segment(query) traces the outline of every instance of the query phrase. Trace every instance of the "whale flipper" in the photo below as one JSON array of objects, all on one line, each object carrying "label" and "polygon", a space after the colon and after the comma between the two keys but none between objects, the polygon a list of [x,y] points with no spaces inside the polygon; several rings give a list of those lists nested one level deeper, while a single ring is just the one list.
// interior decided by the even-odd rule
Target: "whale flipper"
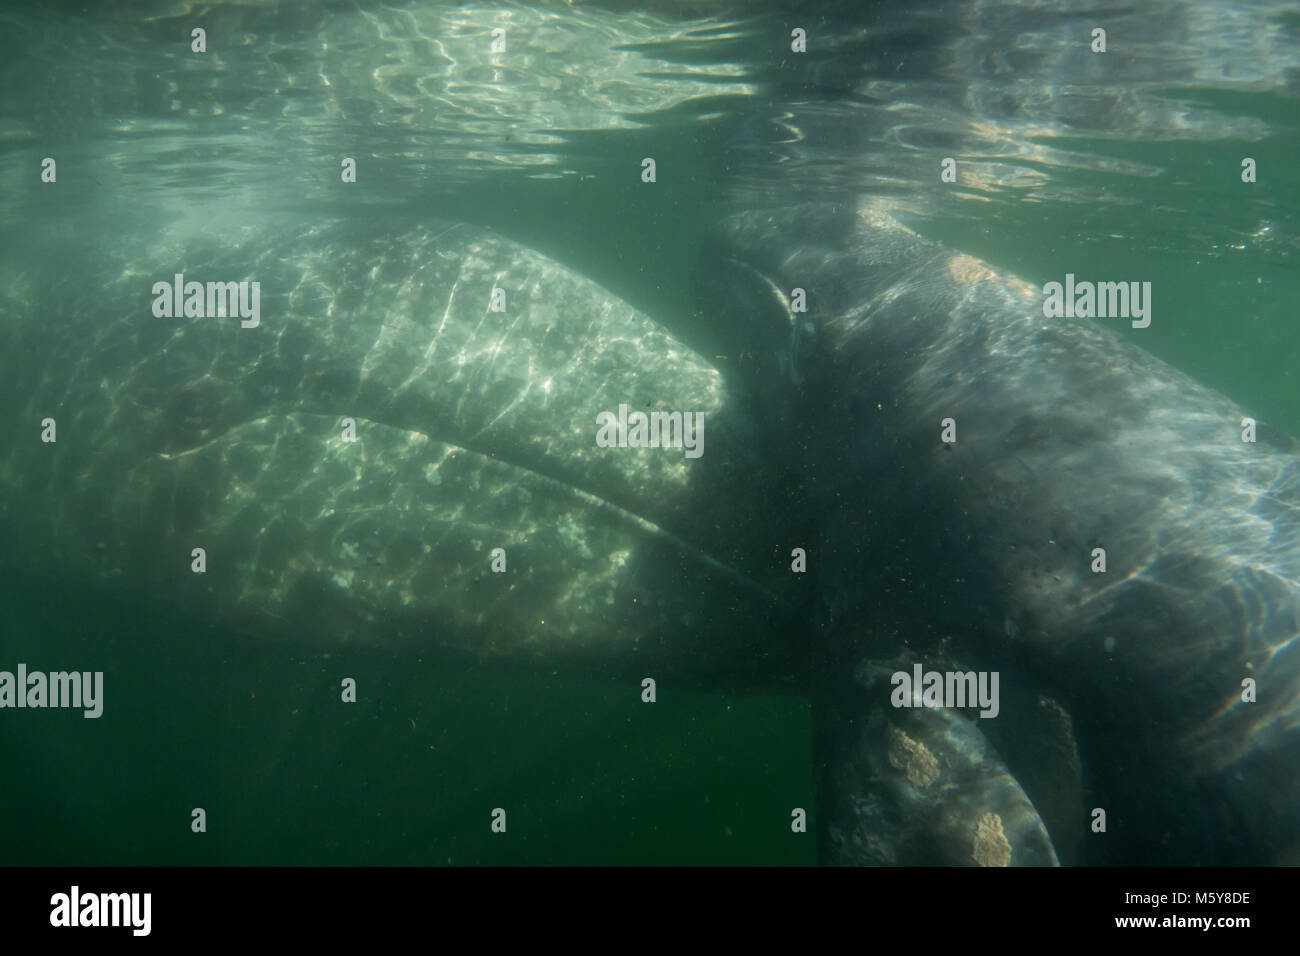
[{"label": "whale flipper", "polygon": [[1053,843],[1032,801],[980,732],[965,718],[943,710],[906,712],[905,718],[876,706],[829,769],[829,784],[836,799],[828,827],[830,863],[854,865],[909,865],[1056,866],[1058,861]]}]

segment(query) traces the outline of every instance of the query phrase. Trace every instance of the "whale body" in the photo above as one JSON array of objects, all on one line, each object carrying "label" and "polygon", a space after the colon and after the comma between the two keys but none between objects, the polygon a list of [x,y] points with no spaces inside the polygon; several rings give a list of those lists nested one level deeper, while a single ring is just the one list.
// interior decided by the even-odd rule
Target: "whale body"
[{"label": "whale body", "polygon": [[[1292,438],[1266,427],[1255,442],[1242,441],[1244,410],[1090,321],[1043,318],[1041,290],[922,237],[867,204],[858,209],[810,206],[743,213],[720,229],[713,287],[725,302],[734,283],[759,274],[774,288],[806,287],[809,313],[787,319],[817,323],[794,362],[817,376],[800,399],[800,412],[818,423],[808,466],[822,495],[816,504],[825,591],[855,602],[841,613],[907,642],[918,659],[964,657],[1027,686],[1004,723],[1011,729],[1041,724],[1038,741],[1001,740],[1008,754],[1058,750],[1051,778],[1058,781],[1076,745],[1088,770],[1089,799],[1125,823],[1124,850],[1113,855],[1098,838],[1085,859],[1200,864],[1284,858],[1294,848],[1300,785],[1287,768],[1300,740],[1300,658],[1294,646],[1300,627],[1300,458]],[[850,837],[869,826],[874,808],[860,790],[879,788],[878,773],[845,774],[863,721],[897,722],[901,714],[862,669],[883,642],[839,628],[824,671],[837,690],[822,695],[837,715],[826,735],[836,848],[848,858],[882,859]],[[1061,842],[1085,840],[1085,820],[1077,814]],[[1242,698],[1246,679],[1270,690],[1253,703]],[[939,440],[948,418],[956,424],[955,444]],[[1044,717],[1064,705],[1071,727]],[[1093,569],[1096,547],[1106,550],[1105,573]],[[863,702],[859,714],[843,707],[854,695]],[[746,255],[736,281],[724,272]]]},{"label": "whale body", "polygon": [[[80,573],[109,587],[152,594],[160,580],[172,581],[160,599],[265,626],[287,621],[325,641],[348,643],[379,631],[394,639],[435,626],[437,647],[483,658],[610,658],[617,649],[654,660],[672,635],[706,632],[717,615],[739,639],[783,609],[743,504],[730,489],[761,474],[763,441],[716,371],[647,317],[570,270],[487,230],[450,222],[364,236],[346,222],[325,222],[236,244],[194,242],[184,250],[189,277],[228,276],[237,262],[263,285],[261,324],[245,328],[236,315],[155,319],[139,310],[151,277],[167,274],[175,249],[121,268],[110,253],[87,301],[49,301],[6,327],[6,354],[17,357],[48,353],[46,315],[65,315],[59,333],[68,349],[46,362],[19,362],[5,382],[16,415],[6,417],[9,503],[38,497],[62,503],[55,513],[6,506],[11,533],[49,573]],[[631,401],[640,409],[687,409],[706,418],[706,454],[692,461],[681,448],[640,451],[596,447],[597,414]],[[747,650],[683,637],[677,653],[698,671],[711,656],[733,661]],[[206,571],[171,580],[196,547],[205,550]],[[32,444],[29,421],[54,421],[57,441]],[[497,548],[505,552],[508,576],[484,572]],[[490,309],[494,288],[505,292],[503,311]]]},{"label": "whale body", "polygon": [[[864,33],[842,18],[814,35],[812,65],[796,74],[770,52],[771,17],[755,28],[766,67],[731,64],[727,22],[464,4],[359,10],[325,5],[310,24],[283,20],[275,7],[222,6],[211,57],[146,71],[113,54],[77,69],[45,69],[46,60],[94,46],[106,24],[72,19],[55,31],[13,15],[5,69],[50,74],[0,133],[27,170],[58,154],[60,184],[0,201],[9,229],[0,283],[0,523],[9,567],[40,586],[111,595],[135,619],[179,620],[184,639],[290,647],[317,663],[380,654],[606,677],[746,689],[791,687],[813,706],[816,841],[822,862],[879,865],[1230,864],[1288,862],[1300,856],[1300,707],[1297,446],[1268,422],[1243,442],[1245,409],[1087,319],[1045,319],[1040,288],[902,224],[921,189],[899,178],[917,154],[973,152],[1052,164],[1042,129],[1140,136],[1205,126],[1202,114],[1129,99],[1133,83],[1214,84],[1220,61],[1159,48],[1081,95],[1055,96],[1057,77],[1085,77],[1100,61],[1014,4],[933,5]],[[483,170],[509,170],[514,197],[574,175],[585,141],[616,142],[619,160],[580,175],[602,204],[655,219],[665,194],[683,206],[725,186],[728,209],[710,227],[692,277],[667,267],[651,280],[690,285],[688,314],[644,310],[598,282],[598,271],[488,223],[457,191],[496,188]],[[1212,4],[1112,14],[1152,44],[1170,17],[1224,54],[1247,84],[1283,75],[1295,57],[1273,32],[1250,45],[1216,27]],[[727,101],[730,181],[694,154],[660,153],[660,181],[638,181],[644,154],[661,148],[635,118],[655,113],[706,125],[710,96]],[[152,314],[153,286],[179,275],[186,281],[259,282],[261,319]],[[622,408],[703,415],[706,450],[601,447],[599,421]],[[998,713],[898,704],[895,678],[914,670],[999,675]],[[118,49],[152,50],[188,19],[161,8],[115,32]],[[359,155],[358,202],[338,199],[339,157]],[[990,161],[969,164],[971,182],[1000,183],[1028,173]],[[638,246],[637,226],[586,248]],[[556,230],[571,229],[567,207],[542,205]],[[915,31],[934,10],[952,30]],[[1225,131],[1246,139],[1257,127],[1235,117]],[[491,32],[504,21],[509,43],[494,53]],[[243,717],[215,718],[216,735]]]}]

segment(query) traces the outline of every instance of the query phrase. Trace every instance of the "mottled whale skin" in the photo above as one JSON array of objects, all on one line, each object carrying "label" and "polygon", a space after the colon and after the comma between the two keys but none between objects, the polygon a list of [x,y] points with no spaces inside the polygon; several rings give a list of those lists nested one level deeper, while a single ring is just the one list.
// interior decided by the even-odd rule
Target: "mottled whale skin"
[{"label": "mottled whale skin", "polygon": [[[867,204],[761,210],[736,216],[720,229],[705,286],[720,313],[739,300],[753,316],[770,290],[806,289],[808,312],[791,316],[781,300],[767,302],[769,369],[799,368],[788,403],[817,436],[806,446],[822,591],[840,603],[825,632],[819,769],[830,822],[824,847],[838,862],[955,862],[960,845],[903,853],[916,820],[892,843],[870,837],[882,817],[904,813],[926,790],[906,780],[907,760],[868,759],[861,731],[879,748],[901,732],[945,738],[944,726],[910,731],[874,672],[883,659],[905,670],[914,661],[1002,671],[1004,704],[998,719],[973,721],[997,746],[1046,819],[1067,860],[1091,863],[1221,864],[1291,860],[1300,842],[1300,783],[1293,766],[1300,742],[1300,460],[1294,441],[1261,424],[1257,443],[1242,441],[1243,409],[1118,337],[1096,321],[1044,319],[1041,290],[930,241]],[[940,442],[941,421],[956,420],[957,443]],[[1107,832],[1090,831],[1092,808],[1106,810]],[[1091,573],[1091,551],[1105,548],[1107,572]],[[1242,702],[1245,678],[1258,682],[1258,702]],[[1061,785],[1081,771],[1083,794]]]},{"label": "mottled whale skin", "polygon": [[[224,33],[263,41],[224,48],[221,74],[141,69],[117,54],[68,70],[63,49],[100,49],[104,28],[93,20],[10,25],[8,68],[31,99],[17,122],[34,168],[52,137],[111,129],[113,148],[94,151],[95,201],[40,207],[56,229],[145,234],[192,209],[170,189],[194,176],[194,127],[237,133],[239,163],[204,169],[222,200],[254,199],[224,215],[237,234],[159,234],[150,246],[57,243],[57,266],[76,258],[85,275],[5,275],[0,330],[0,525],[28,574],[103,585],[145,612],[166,603],[219,630],[291,635],[313,647],[376,637],[496,661],[557,662],[725,678],[807,671],[816,708],[822,859],[839,863],[991,865],[1293,862],[1300,851],[1297,749],[1297,455],[1289,440],[1263,427],[1257,444],[1240,442],[1241,409],[1088,321],[1042,320],[1040,290],[915,235],[869,204],[760,209],[727,221],[703,264],[702,298],[747,366],[728,378],[654,321],[571,270],[485,229],[431,221],[366,230],[353,219],[274,227],[261,205],[282,191],[324,205],[337,191],[331,174],[285,184],[282,169],[336,168],[324,118],[362,119],[372,144],[362,181],[388,183],[385,215],[424,190],[429,169],[448,185],[482,183],[473,159],[530,171],[562,130],[623,129],[692,95],[753,92],[726,64],[690,86],[637,49],[673,32],[651,18],[513,10],[509,57],[488,53],[496,9],[319,9],[312,38],[265,6],[226,10]],[[766,90],[787,159],[773,193],[834,168],[819,196],[892,187],[919,143],[966,132],[1005,139],[984,153],[1016,155],[1049,119],[1058,130],[1148,134],[1189,120],[1179,103],[1157,110],[1130,95],[1139,82],[1218,83],[1224,63],[1217,55],[1116,58],[1115,97],[1076,83],[1099,61],[1018,4],[936,5],[859,30],[843,22],[814,37],[822,89],[859,91],[888,109],[819,109]],[[700,461],[596,449],[594,415],[635,397],[658,407],[705,412],[708,449]],[[1250,38],[1233,63],[1275,77],[1286,31],[1225,28],[1211,4],[1109,12],[1114,34],[1154,48],[1183,9],[1197,48]],[[889,675],[920,661],[929,669],[998,669],[1004,698],[997,719],[889,706]],[[262,281],[262,322],[154,319],[148,289],[180,270],[190,279]],[[160,27],[144,18],[115,35],[117,49],[156,49]],[[893,101],[920,61],[939,89]],[[788,572],[792,545],[809,548],[811,584]],[[311,84],[273,101],[294,61]],[[511,575],[484,573],[492,547],[507,551]],[[107,194],[147,207],[136,220],[103,203]],[[35,439],[44,417],[58,421],[57,445]],[[808,291],[809,313],[788,313],[792,288]],[[207,574],[189,572],[191,548],[208,550]],[[1006,36],[1031,39],[1007,69]],[[1108,572],[1090,573],[1091,548],[1107,549]],[[1239,701],[1244,677],[1259,681],[1258,703]],[[507,291],[505,314],[487,310],[494,285]],[[945,417],[957,420],[956,446],[938,441]],[[410,128],[431,131],[411,164]],[[1089,831],[1092,808],[1107,811],[1107,832]],[[343,418],[356,421],[358,442],[342,441]],[[911,47],[907,74],[891,51]]]},{"label": "mottled whale skin", "polygon": [[[95,582],[148,602],[174,602],[194,616],[265,629],[289,623],[300,638],[345,643],[363,635],[415,639],[472,657],[672,666],[701,675],[715,658],[729,670],[769,669],[754,635],[783,613],[784,600],[764,583],[777,566],[753,538],[737,485],[759,486],[764,443],[715,370],[645,316],[579,275],[489,230],[447,222],[361,232],[353,222],[326,222],[232,242],[216,237],[103,255],[85,284],[95,296],[16,311],[4,330],[6,356],[51,356],[48,362],[15,362],[6,380],[4,523],[33,570]],[[691,460],[681,450],[597,448],[596,414],[623,404],[704,413],[706,454]],[[243,329],[238,317],[154,318],[151,283],[169,281],[181,262],[188,280],[238,276],[262,282],[261,324]],[[57,443],[33,443],[31,426],[49,417],[57,422]],[[504,548],[509,574],[487,573],[494,548]],[[207,550],[206,573],[188,572],[193,547]],[[505,291],[505,312],[489,310],[494,287]],[[344,441],[344,419],[355,421],[357,442]]]},{"label": "mottled whale skin", "polygon": [[[872,208],[808,207],[743,214],[724,223],[704,260],[701,300],[754,358],[743,375],[726,378],[654,322],[581,276],[486,229],[442,222],[365,233],[342,221],[250,235],[246,244],[196,239],[103,255],[93,300],[51,298],[4,327],[6,356],[53,354],[50,362],[12,362],[5,383],[4,525],[36,571],[97,581],[143,606],[174,603],[198,620],[326,642],[378,637],[483,659],[582,663],[620,673],[660,666],[707,681],[804,672],[816,710],[822,859],[857,864],[1211,863],[1284,860],[1296,844],[1296,701],[1297,457],[1292,443],[1262,427],[1258,443],[1240,442],[1241,409],[1090,322],[1043,320],[1039,290],[920,237]],[[595,414],[629,398],[707,414],[706,456],[628,454],[595,447]],[[155,320],[149,289],[183,263],[188,278],[241,275],[264,282],[261,326],[243,330],[237,318]],[[891,707],[889,675],[918,663],[936,670],[998,670],[1003,682],[999,717]],[[809,547],[816,598],[788,567],[788,544]],[[34,441],[30,422],[56,418],[58,443]],[[505,548],[512,574],[484,574],[492,547]],[[810,311],[791,315],[783,290],[805,288]],[[191,547],[208,550],[207,574],[189,573]],[[1091,548],[1107,548],[1108,572],[1090,573]],[[1240,703],[1242,678],[1259,681],[1259,702]],[[957,420],[956,446],[938,441],[945,417]],[[782,527],[758,501],[788,501]],[[1090,810],[1106,810],[1107,832],[1089,832]],[[488,309],[493,287],[507,290],[507,312]],[[342,419],[356,420],[358,442],[342,441]],[[45,314],[65,315],[50,347]]]}]

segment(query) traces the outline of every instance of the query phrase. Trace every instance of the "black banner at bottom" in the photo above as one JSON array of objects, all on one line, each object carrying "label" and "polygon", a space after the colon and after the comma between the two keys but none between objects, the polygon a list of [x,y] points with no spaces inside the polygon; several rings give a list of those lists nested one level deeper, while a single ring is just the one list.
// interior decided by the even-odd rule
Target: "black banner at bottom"
[{"label": "black banner at bottom", "polygon": [[517,935],[522,943],[557,937],[605,939],[605,945],[633,934],[649,940],[697,941],[700,933],[723,936],[732,944],[753,933],[770,945],[784,929],[806,941],[825,931],[850,932],[865,945],[900,933],[925,942],[993,940],[1004,942],[1104,937],[1177,942],[1197,935],[1230,945],[1255,933],[1284,931],[1283,901],[1291,898],[1297,873],[1291,869],[1077,869],[1043,870],[925,869],[527,869],[13,868],[0,872],[7,890],[0,897],[0,921],[7,939],[67,936],[79,945],[144,940],[216,943],[287,937],[295,943],[361,941],[419,932],[436,943],[439,926],[483,930],[497,946]]}]

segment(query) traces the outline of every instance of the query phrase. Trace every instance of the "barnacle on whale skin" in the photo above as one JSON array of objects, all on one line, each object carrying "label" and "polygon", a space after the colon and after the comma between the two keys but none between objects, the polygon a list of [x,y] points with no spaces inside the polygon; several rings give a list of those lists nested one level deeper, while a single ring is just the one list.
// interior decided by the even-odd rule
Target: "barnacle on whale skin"
[{"label": "barnacle on whale skin", "polygon": [[927,787],[939,777],[939,768],[937,759],[923,743],[912,738],[896,727],[891,726],[889,730],[890,736],[889,751],[888,755],[890,764],[896,769],[903,770],[908,780],[918,787]]},{"label": "barnacle on whale skin", "polygon": [[1004,867],[1009,864],[1012,848],[1004,833],[1001,817],[996,813],[986,812],[977,823],[974,837],[972,857],[979,865]]}]

